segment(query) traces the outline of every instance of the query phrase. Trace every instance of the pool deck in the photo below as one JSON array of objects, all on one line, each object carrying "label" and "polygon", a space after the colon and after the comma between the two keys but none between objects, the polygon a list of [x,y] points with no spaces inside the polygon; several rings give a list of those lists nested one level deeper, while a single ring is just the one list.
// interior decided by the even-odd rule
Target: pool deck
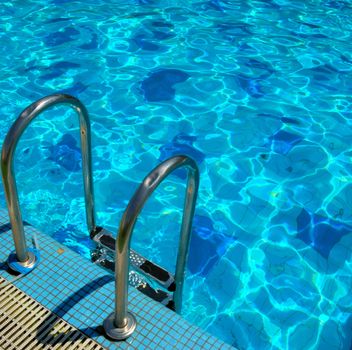
[{"label": "pool deck", "polygon": [[[129,310],[135,314],[137,321],[137,327],[134,333],[127,340],[119,342],[112,342],[103,335],[102,325],[105,318],[113,311],[114,303],[114,276],[68,248],[60,244],[52,238],[39,232],[30,225],[25,225],[26,238],[29,246],[34,234],[39,244],[41,262],[33,271],[17,280],[13,284],[55,314],[107,349],[215,349],[234,349],[234,348],[198,328],[164,306],[152,300],[133,288],[129,287]],[[14,250],[14,246],[7,211],[0,209],[0,234],[1,240],[0,263],[0,275],[10,282],[15,277],[8,272],[6,261],[9,253]]]}]

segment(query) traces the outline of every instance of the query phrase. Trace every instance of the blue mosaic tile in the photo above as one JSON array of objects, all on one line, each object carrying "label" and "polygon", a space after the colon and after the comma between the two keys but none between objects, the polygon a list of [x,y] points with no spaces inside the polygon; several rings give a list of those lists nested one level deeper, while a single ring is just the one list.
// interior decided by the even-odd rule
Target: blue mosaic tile
[{"label": "blue mosaic tile", "polygon": [[[161,349],[194,349],[197,344],[203,349],[234,349],[230,346],[202,331],[197,327],[190,324],[181,317],[165,307],[150,299],[133,288],[129,288],[129,310],[135,314],[138,322],[136,332],[124,342],[112,342],[104,337],[101,332],[101,327],[104,320],[113,310],[114,300],[114,276],[59,243],[50,237],[42,234],[30,226],[25,226],[26,237],[29,245],[31,237],[35,234],[39,243],[42,260],[38,267],[29,274],[14,282],[15,285],[66,321],[108,349],[148,349],[152,350]],[[2,240],[2,249],[0,253],[0,262],[4,267],[8,252],[13,251],[13,242],[9,229],[9,224],[6,212],[0,209],[0,227],[4,228],[0,233]],[[5,268],[0,270],[0,275],[9,280],[13,278]]]}]

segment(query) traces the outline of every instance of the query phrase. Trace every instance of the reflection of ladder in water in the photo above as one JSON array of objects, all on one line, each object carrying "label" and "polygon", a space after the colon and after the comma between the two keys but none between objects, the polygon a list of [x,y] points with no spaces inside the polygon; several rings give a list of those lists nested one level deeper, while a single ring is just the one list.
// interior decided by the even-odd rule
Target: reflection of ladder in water
[{"label": "reflection of ladder in water", "polygon": [[[8,264],[12,270],[25,274],[35,268],[39,261],[39,250],[27,248],[14,173],[13,158],[20,137],[33,119],[47,109],[56,105],[65,104],[70,106],[78,113],[79,119],[82,154],[82,164],[87,224],[91,238],[98,244],[99,248],[94,255],[94,260],[115,271],[116,289],[115,311],[104,323],[104,328],[110,337],[116,339],[124,339],[134,332],[136,324],[134,316],[127,311],[128,271],[130,262],[138,272],[142,273],[149,279],[156,282],[166,290],[173,293],[172,297],[167,291],[156,289],[143,278],[131,273],[130,280],[139,290],[180,313],[182,301],[182,291],[192,223],[199,182],[199,172],[196,163],[187,156],[175,156],[165,161],[151,171],[143,181],[133,196],[125,211],[120,224],[118,236],[116,242],[110,232],[103,228],[95,225],[94,197],[91,155],[91,138],[90,123],[87,111],[83,104],[77,99],[71,96],[63,94],[56,94],[42,98],[25,109],[11,127],[5,139],[2,150],[1,168],[6,198],[15,246],[15,253],[10,254]],[[188,171],[188,178],[177,261],[175,275],[156,265],[129,248],[135,222],[145,203],[161,182],[171,173],[181,167],[186,167]]]}]

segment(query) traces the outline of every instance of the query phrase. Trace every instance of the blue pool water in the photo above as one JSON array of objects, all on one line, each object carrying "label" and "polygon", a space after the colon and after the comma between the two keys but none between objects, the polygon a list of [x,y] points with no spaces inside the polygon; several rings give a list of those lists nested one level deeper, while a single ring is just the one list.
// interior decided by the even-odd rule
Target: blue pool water
[{"label": "blue pool water", "polygon": [[[189,259],[183,314],[187,319],[241,349],[351,349],[352,227],[352,174],[350,141],[352,134],[352,57],[351,53],[352,5],[349,1],[292,0],[250,1],[212,0],[203,1],[113,0],[107,1],[29,0],[20,2],[4,2],[0,8],[0,70],[0,121],[1,139],[22,109],[40,97],[59,91],[76,95],[87,107],[92,118],[95,191],[99,223],[115,231],[126,204],[139,183],[150,169],[169,156],[182,153],[192,156],[201,167],[201,183]],[[91,244],[86,232],[77,121],[74,113],[61,107],[41,116],[25,134],[18,149],[16,167],[22,206],[26,220],[87,257]],[[171,270],[174,266],[184,187],[185,173],[179,172],[165,181],[140,217],[133,242],[134,249]]]}]

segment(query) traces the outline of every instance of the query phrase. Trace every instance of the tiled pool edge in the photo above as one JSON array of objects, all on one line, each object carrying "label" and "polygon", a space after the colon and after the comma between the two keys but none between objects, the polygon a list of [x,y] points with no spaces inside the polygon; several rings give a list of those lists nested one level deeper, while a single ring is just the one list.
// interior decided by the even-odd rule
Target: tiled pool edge
[{"label": "tiled pool edge", "polygon": [[[113,311],[114,299],[114,277],[110,274],[48,236],[41,233],[31,226],[26,225],[25,228],[28,245],[35,233],[40,247],[42,261],[38,267],[28,275],[14,282],[16,286],[60,317],[86,334],[108,349],[220,349],[235,349],[229,345],[201,330],[196,326],[190,324],[181,317],[163,306],[155,302],[133,288],[129,288],[129,308],[136,316],[138,324],[135,333],[124,342],[111,342],[101,335],[101,326],[105,318]],[[13,277],[6,271],[6,260],[8,255],[14,248],[7,212],[0,209],[0,234],[2,245],[0,256],[0,275],[10,281]]]}]

